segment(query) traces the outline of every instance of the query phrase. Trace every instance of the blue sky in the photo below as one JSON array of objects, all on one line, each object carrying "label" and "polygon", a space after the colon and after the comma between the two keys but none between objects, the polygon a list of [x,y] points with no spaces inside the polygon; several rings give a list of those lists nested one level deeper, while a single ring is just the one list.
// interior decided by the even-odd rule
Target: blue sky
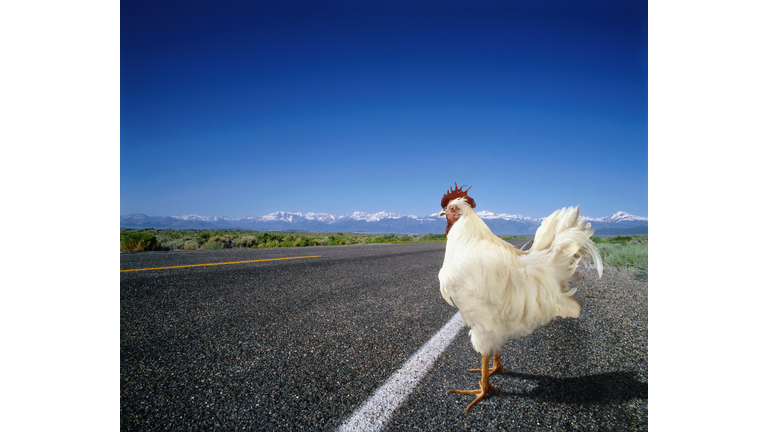
[{"label": "blue sky", "polygon": [[454,182],[470,185],[479,210],[544,217],[557,208],[579,204],[586,216],[603,217],[620,210],[642,216],[648,216],[648,84],[647,2],[613,2],[587,8],[548,2],[523,8],[496,1],[482,9],[467,2],[419,2],[419,7],[397,2],[371,2],[361,6],[351,2],[122,2],[120,21],[120,214],[143,213],[153,216],[192,214],[235,217],[259,216],[280,210],[340,214],[383,211],[424,216],[437,212],[442,195]]}]

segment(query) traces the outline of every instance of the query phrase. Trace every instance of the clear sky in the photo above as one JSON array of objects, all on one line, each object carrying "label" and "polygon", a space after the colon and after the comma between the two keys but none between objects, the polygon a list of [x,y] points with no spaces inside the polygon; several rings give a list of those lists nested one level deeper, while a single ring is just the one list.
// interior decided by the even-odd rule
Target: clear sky
[{"label": "clear sky", "polygon": [[120,213],[159,216],[191,214],[235,217],[260,216],[276,211],[324,212],[337,215],[383,211],[424,216],[437,212],[442,194],[455,182],[470,185],[479,210],[542,217],[563,206],[582,205],[582,214],[593,217],[609,216],[619,210],[648,217],[648,42],[647,2],[597,2],[595,7],[564,6],[575,2],[528,2],[528,7],[493,1],[481,8],[470,2],[364,2],[184,2],[123,0],[120,13]]}]

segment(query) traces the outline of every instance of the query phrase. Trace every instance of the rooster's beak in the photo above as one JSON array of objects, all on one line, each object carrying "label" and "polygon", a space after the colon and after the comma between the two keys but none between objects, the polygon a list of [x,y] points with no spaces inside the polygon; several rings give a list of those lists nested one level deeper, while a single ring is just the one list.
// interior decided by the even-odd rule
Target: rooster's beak
[{"label": "rooster's beak", "polygon": [[440,216],[445,216],[445,214],[446,214],[444,209],[437,215]]}]

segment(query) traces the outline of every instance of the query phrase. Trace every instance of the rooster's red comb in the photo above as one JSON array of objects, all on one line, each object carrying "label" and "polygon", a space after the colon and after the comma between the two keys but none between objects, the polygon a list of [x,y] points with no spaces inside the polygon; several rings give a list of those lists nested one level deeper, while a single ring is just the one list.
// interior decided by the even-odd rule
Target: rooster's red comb
[{"label": "rooster's red comb", "polygon": [[441,203],[441,208],[445,208],[451,200],[458,198],[465,198],[467,202],[472,208],[477,207],[473,199],[466,194],[471,189],[472,185],[466,190],[461,190],[467,185],[462,185],[460,188],[455,181],[455,189],[449,189],[447,193],[443,197]]}]

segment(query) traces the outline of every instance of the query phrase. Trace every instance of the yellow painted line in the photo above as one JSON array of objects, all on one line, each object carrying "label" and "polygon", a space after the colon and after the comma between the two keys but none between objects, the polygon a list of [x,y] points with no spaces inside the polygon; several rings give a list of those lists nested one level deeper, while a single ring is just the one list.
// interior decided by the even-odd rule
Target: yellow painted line
[{"label": "yellow painted line", "polygon": [[322,257],[319,255],[315,256],[288,257],[281,258],[263,259],[256,260],[240,261],[235,262],[213,263],[198,264],[184,265],[164,267],[152,268],[132,269],[120,270],[121,272],[140,271],[155,270],[177,268],[204,266],[221,265],[234,264],[247,263],[268,261],[281,260],[298,259],[305,258]]}]

